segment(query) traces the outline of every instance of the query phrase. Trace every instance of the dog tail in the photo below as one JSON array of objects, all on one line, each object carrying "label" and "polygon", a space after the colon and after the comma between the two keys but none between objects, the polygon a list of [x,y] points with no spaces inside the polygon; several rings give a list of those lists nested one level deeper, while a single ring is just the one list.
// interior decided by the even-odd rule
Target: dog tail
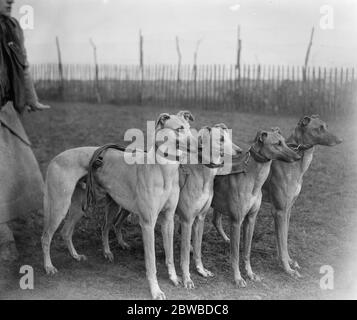
[{"label": "dog tail", "polygon": [[86,185],[86,199],[82,209],[86,212],[92,211],[96,208],[97,200],[98,196],[97,195],[98,183],[95,177],[95,173],[97,169],[103,166],[103,155],[106,150],[110,149],[114,149],[122,151],[125,151],[125,147],[115,144],[106,144],[95,151],[89,163],[87,178]]}]

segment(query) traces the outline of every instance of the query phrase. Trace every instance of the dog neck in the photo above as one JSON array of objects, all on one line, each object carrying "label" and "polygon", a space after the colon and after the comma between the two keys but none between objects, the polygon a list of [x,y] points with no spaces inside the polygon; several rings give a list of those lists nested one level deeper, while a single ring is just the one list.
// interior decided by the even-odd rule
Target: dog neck
[{"label": "dog neck", "polygon": [[260,153],[260,147],[256,144],[252,145],[248,152],[250,154],[247,167],[246,174],[250,176],[254,182],[254,190],[260,190],[262,186],[268,177],[270,169],[272,162],[273,161]]},{"label": "dog neck", "polygon": [[196,164],[198,165],[182,165],[182,172],[186,175],[186,179],[189,179],[195,183],[193,183],[187,184],[187,186],[191,187],[193,186],[198,189],[202,190],[203,191],[208,189],[206,188],[213,188],[213,183],[214,179],[218,172],[218,169],[211,169],[206,166],[207,165],[200,164]]},{"label": "dog neck", "polygon": [[306,150],[308,150],[314,147],[315,144],[313,143],[306,142],[304,138],[304,134],[301,132],[301,128],[297,127],[296,127],[294,131],[286,141],[287,144],[291,144],[296,145],[297,149],[299,149],[295,151],[302,152],[303,152]]},{"label": "dog neck", "polygon": [[299,128],[295,128],[294,132],[291,135],[286,141],[289,146],[294,145],[293,149],[297,151],[300,155],[302,159],[295,161],[300,164],[300,168],[302,176],[308,169],[310,165],[313,158],[314,150],[314,144],[306,143],[305,143],[303,134],[301,132]]}]

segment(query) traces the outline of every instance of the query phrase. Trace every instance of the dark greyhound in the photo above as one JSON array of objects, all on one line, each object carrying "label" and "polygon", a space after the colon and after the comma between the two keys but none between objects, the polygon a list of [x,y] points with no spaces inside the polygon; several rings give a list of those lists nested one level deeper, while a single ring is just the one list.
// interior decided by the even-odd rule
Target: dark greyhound
[{"label": "dark greyhound", "polygon": [[246,168],[244,173],[234,173],[223,176],[216,176],[214,186],[214,194],[211,206],[214,208],[214,212],[230,216],[231,254],[231,261],[234,273],[234,279],[237,286],[242,287],[246,287],[246,282],[241,276],[239,268],[239,254],[240,232],[241,225],[243,224],[243,233],[244,255],[245,269],[249,278],[254,281],[260,281],[260,278],[252,270],[250,262],[250,257],[251,245],[256,217],[261,205],[262,195],[261,189],[269,174],[272,160],[276,159],[288,162],[292,162],[301,159],[299,155],[287,146],[285,140],[276,129],[271,131],[262,131],[258,133],[253,144],[247,153],[246,162]]},{"label": "dark greyhound", "polygon": [[[337,137],[328,130],[327,124],[316,115],[302,117],[293,133],[287,140],[287,144],[301,155],[301,159],[292,163],[288,163],[283,161],[273,161],[268,179],[263,187],[263,191],[267,192],[268,198],[272,204],[272,213],[275,223],[275,230],[277,241],[277,246],[278,256],[285,271],[290,275],[296,277],[301,277],[299,273],[296,269],[300,268],[297,262],[290,258],[288,251],[288,233],[291,209],[300,193],[303,180],[303,176],[308,169],[313,158],[314,146],[318,145],[327,146],[334,146],[341,143],[341,139]],[[221,215],[216,212],[212,220],[218,231],[228,243],[229,239],[225,234],[222,227],[221,219]]]}]

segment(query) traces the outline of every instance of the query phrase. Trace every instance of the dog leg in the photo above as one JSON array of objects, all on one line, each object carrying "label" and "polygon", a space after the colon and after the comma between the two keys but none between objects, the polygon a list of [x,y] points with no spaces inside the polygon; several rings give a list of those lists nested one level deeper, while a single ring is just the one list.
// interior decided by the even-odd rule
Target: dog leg
[{"label": "dog leg", "polygon": [[204,222],[206,214],[206,213],[198,215],[194,221],[193,228],[193,256],[195,263],[197,272],[202,276],[205,277],[213,277],[214,275],[212,272],[204,268],[202,261],[202,240],[204,228]]},{"label": "dog leg", "polygon": [[174,223],[174,216],[175,210],[169,209],[162,213],[164,215],[161,224],[161,228],[162,234],[165,253],[165,259],[168,270],[170,280],[177,286],[181,283],[181,279],[177,276],[174,263],[173,248]]},{"label": "dog leg", "polygon": [[123,238],[122,229],[124,222],[131,213],[128,211],[124,209],[119,209],[119,216],[117,221],[115,224],[114,229],[119,246],[124,250],[128,250],[130,249],[130,245],[125,242]]},{"label": "dog leg", "polygon": [[51,179],[54,185],[53,186],[49,185],[51,183],[46,180],[44,195],[44,226],[43,233],[41,239],[42,246],[44,258],[44,264],[45,270],[47,274],[55,274],[58,270],[53,266],[50,255],[50,247],[53,236],[57,229],[60,224],[65,217],[68,211],[70,206],[72,193],[74,188],[67,188],[57,184],[59,183]]},{"label": "dog leg", "polygon": [[113,200],[109,200],[109,203],[106,204],[105,211],[105,222],[102,229],[102,240],[104,257],[110,261],[111,262],[115,261],[114,260],[114,256],[110,249],[109,242],[109,232],[112,226],[115,229],[113,222],[119,214],[118,210],[118,206]]},{"label": "dog leg", "polygon": [[[287,247],[288,248],[288,236],[290,220],[291,213],[292,207],[294,204],[297,197],[295,197],[295,198],[290,206],[288,211],[287,226],[286,239]],[[300,267],[297,261],[291,258],[289,254],[289,250],[287,249],[288,251],[288,261],[290,266],[295,269],[300,269]]]},{"label": "dog leg", "polygon": [[161,290],[158,284],[156,273],[157,272],[156,268],[155,245],[155,234],[154,232],[156,220],[154,223],[153,221],[147,222],[140,218],[140,224],[142,231],[144,248],[145,256],[145,261],[147,278],[149,283],[151,294],[153,299],[158,300],[162,300],[166,299],[165,294]]},{"label": "dog leg", "polygon": [[184,287],[188,289],[192,289],[194,288],[194,284],[192,280],[191,279],[189,270],[190,258],[190,252],[191,238],[192,226],[193,222],[192,219],[186,220],[186,219],[182,217],[181,220],[181,266],[183,277],[183,281]]},{"label": "dog leg", "polygon": [[73,194],[71,203],[72,203],[64,225],[61,231],[62,238],[66,244],[71,255],[75,260],[80,261],[86,261],[87,259],[85,255],[78,254],[73,244],[73,233],[76,225],[81,218],[84,214],[81,205],[81,201],[84,194],[83,190],[78,187],[76,187]]},{"label": "dog leg", "polygon": [[246,281],[242,278],[239,267],[239,253],[240,237],[241,221],[236,220],[231,218],[231,225],[230,229],[231,237],[230,245],[231,249],[231,262],[234,274],[234,280],[237,287],[242,288],[246,287]]},{"label": "dog leg", "polygon": [[82,210],[76,210],[70,209],[68,217],[61,231],[61,234],[63,239],[67,246],[71,256],[76,260],[79,261],[86,261],[87,259],[86,255],[78,254],[73,244],[73,234],[75,227],[75,226],[79,220],[83,217],[84,213]]},{"label": "dog leg", "polygon": [[298,271],[291,268],[288,260],[289,258],[287,248],[287,210],[278,210],[273,207],[273,214],[275,226],[275,230],[277,241],[278,255],[281,262],[286,273],[296,278],[300,278],[301,276]]},{"label": "dog leg", "polygon": [[262,279],[252,271],[250,260],[251,251],[251,247],[254,230],[255,225],[256,217],[258,213],[260,205],[259,205],[258,209],[253,209],[246,217],[243,222],[243,257],[245,265],[245,269],[248,277],[250,280],[258,282]]},{"label": "dog leg", "polygon": [[229,243],[230,241],[229,237],[226,234],[223,228],[222,223],[222,214],[215,210],[214,210],[213,214],[213,218],[212,222],[220,236],[221,236],[226,243]]}]

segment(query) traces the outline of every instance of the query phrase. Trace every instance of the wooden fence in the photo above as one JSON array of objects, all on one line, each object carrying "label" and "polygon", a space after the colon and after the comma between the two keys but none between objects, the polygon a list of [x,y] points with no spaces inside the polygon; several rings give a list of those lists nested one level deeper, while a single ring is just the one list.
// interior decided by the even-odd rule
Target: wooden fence
[{"label": "wooden fence", "polygon": [[290,66],[242,65],[240,71],[233,66],[219,65],[202,65],[194,66],[184,65],[178,70],[178,66],[170,65],[163,65],[145,66],[142,71],[139,66],[123,65],[99,65],[98,84],[95,80],[95,67],[90,65],[62,65],[62,78],[57,64],[53,64],[32,65],[32,72],[39,95],[44,99],[63,99],[67,101],[84,101],[93,102],[97,100],[96,88],[98,88],[102,103],[128,104],[163,105],[190,108],[199,107],[207,109],[296,114],[313,113],[335,116],[339,114],[349,114],[357,107],[357,85],[354,68],[336,68],[308,67],[306,71],[306,81],[303,81],[303,67],[297,66]]}]

